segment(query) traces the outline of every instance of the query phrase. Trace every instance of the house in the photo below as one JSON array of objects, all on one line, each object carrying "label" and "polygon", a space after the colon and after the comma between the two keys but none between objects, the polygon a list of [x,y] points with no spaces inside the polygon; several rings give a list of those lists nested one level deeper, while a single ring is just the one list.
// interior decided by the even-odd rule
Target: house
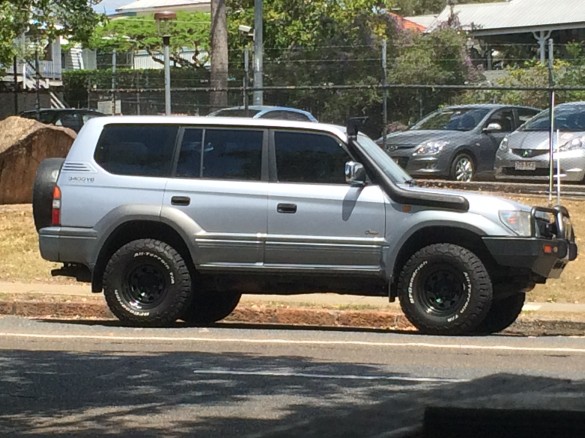
[{"label": "house", "polygon": [[[484,53],[491,53],[495,49],[505,54],[507,48],[514,48],[515,53],[521,52],[521,56],[540,59],[543,64],[547,57],[547,40],[552,39],[556,47],[575,41],[585,41],[585,8],[583,8],[583,0],[509,0],[494,3],[448,4],[428,27],[426,31],[430,32],[450,20],[455,19],[463,30],[467,31],[476,44],[483,48]],[[414,16],[410,20],[417,21]]]},{"label": "house", "polygon": [[115,13],[109,16],[113,18],[117,17],[132,16],[143,14],[150,14],[156,12],[167,11],[206,12],[210,11],[211,5],[211,0],[137,0],[116,8]]}]

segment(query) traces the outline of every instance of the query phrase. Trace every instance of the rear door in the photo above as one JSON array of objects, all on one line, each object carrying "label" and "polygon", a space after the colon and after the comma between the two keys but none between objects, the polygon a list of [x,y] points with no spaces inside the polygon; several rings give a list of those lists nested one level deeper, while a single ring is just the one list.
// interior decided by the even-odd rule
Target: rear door
[{"label": "rear door", "polygon": [[351,187],[345,182],[344,167],[352,158],[340,140],[328,134],[310,132],[277,130],[272,132],[271,167],[272,172],[268,195],[268,232],[266,241],[265,266],[285,268],[293,271],[328,272],[335,270],[350,272],[381,272],[382,248],[385,242],[385,197],[379,186]]},{"label": "rear door", "polygon": [[266,233],[267,183],[262,181],[263,172],[268,172],[263,165],[264,130],[233,127],[220,128],[186,127],[179,136],[180,150],[177,160],[175,176],[168,181],[163,203],[165,215],[173,215],[173,221],[182,221],[184,229],[189,229],[191,243],[197,247],[195,264],[201,267],[218,268],[259,267],[263,257],[263,239]]}]

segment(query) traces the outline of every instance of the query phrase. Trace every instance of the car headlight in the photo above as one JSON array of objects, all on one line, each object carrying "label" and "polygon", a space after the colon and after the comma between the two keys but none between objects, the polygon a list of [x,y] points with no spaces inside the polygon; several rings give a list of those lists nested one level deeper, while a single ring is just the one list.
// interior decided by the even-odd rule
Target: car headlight
[{"label": "car headlight", "polygon": [[585,137],[576,137],[572,139],[561,145],[557,147],[557,151],[559,152],[563,152],[578,149],[585,148]]},{"label": "car headlight", "polygon": [[439,153],[445,146],[449,144],[449,141],[442,140],[444,141],[428,141],[420,144],[416,150],[415,149],[414,155],[433,155]]},{"label": "car headlight", "polygon": [[503,152],[509,151],[508,150],[508,144],[509,142],[508,137],[504,137],[501,142],[499,146],[499,150]]},{"label": "car headlight", "polygon": [[501,221],[504,225],[515,233],[521,236],[531,236],[532,230],[531,213],[527,211],[513,210],[502,210],[498,212]]}]

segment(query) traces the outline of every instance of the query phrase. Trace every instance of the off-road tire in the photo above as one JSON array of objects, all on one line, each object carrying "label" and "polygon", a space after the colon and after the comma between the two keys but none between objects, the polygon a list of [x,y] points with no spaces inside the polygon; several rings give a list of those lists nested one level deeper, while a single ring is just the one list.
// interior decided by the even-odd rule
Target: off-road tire
[{"label": "off-road tire", "polygon": [[183,320],[189,324],[196,325],[209,325],[221,320],[230,315],[237,306],[241,297],[241,293],[229,292],[200,292],[194,291],[193,299],[190,306],[181,318]]},{"label": "off-road tire", "polygon": [[398,281],[398,293],[402,310],[407,318],[420,332],[437,335],[453,335],[472,334],[484,319],[490,307],[493,293],[491,279],[482,261],[472,252],[460,246],[452,244],[433,244],[421,249],[411,256],[402,269]]},{"label": "off-road tire", "polygon": [[149,327],[167,326],[174,323],[190,306],[192,298],[190,273],[182,256],[171,246],[164,242],[152,239],[140,239],[125,244],[113,254],[106,266],[103,277],[105,299],[112,313],[124,323],[131,325]]},{"label": "off-road tire", "polygon": [[465,153],[461,153],[456,155],[452,162],[450,172],[450,178],[455,181],[469,182],[474,180],[476,175],[475,163],[471,156]]},{"label": "off-road tire", "polygon": [[52,222],[52,213],[53,191],[62,166],[65,160],[62,158],[48,158],[41,161],[36,171],[33,189],[32,197],[33,217],[36,230],[38,231],[42,228],[51,226]]},{"label": "off-road tire", "polygon": [[515,322],[522,310],[525,300],[526,295],[523,293],[516,293],[500,299],[494,299],[488,312],[483,321],[478,326],[476,329],[476,333],[481,334],[489,334],[499,332],[507,328]]}]

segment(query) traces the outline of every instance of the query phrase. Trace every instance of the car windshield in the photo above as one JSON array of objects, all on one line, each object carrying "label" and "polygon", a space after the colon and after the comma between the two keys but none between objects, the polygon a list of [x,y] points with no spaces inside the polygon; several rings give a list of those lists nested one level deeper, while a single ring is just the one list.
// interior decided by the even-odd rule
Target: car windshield
[{"label": "car windshield", "polygon": [[444,108],[435,112],[424,118],[413,126],[410,130],[446,130],[469,131],[475,128],[483,119],[489,111],[489,109],[481,108]]},{"label": "car windshield", "polygon": [[227,109],[219,110],[212,114],[209,115],[220,117],[252,117],[260,112],[259,110],[250,109],[248,108],[247,110],[243,108],[241,109]]},{"label": "car windshield", "polygon": [[413,181],[413,178],[407,173],[397,164],[394,161],[386,152],[371,139],[367,135],[359,133],[356,141],[369,157],[376,162],[387,176],[393,181],[398,184],[405,183],[409,183]]},{"label": "car windshield", "polygon": [[[555,123],[554,129],[566,132],[578,132],[585,131],[585,105],[569,105],[556,107],[554,111]],[[550,131],[550,113],[548,109],[541,112],[524,124],[520,129],[522,131]]]}]

